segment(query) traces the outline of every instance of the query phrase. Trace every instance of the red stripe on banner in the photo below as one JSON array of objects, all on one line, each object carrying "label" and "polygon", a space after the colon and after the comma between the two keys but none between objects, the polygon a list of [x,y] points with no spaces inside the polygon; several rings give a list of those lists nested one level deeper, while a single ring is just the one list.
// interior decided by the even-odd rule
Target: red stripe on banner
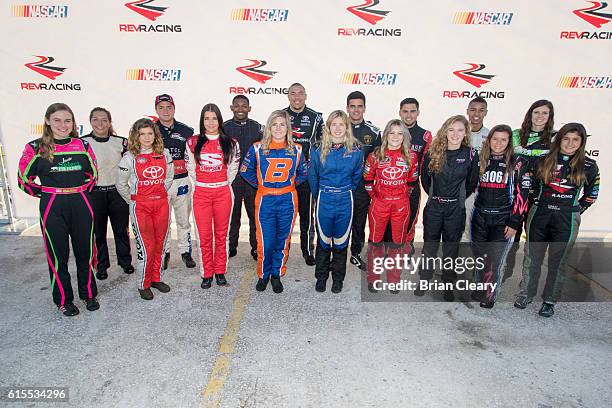
[{"label": "red stripe on banner", "polygon": [[241,17],[240,20],[247,20],[247,9],[242,9]]},{"label": "red stripe on banner", "polygon": [[353,84],[357,84],[358,82],[359,75],[358,73],[354,73],[355,74],[351,74],[353,75],[351,83]]},{"label": "red stripe on banner", "polygon": [[468,20],[467,24],[471,24],[473,23],[473,19],[475,14],[474,12],[469,12],[468,16]]},{"label": "red stripe on banner", "polygon": [[575,88],[578,81],[579,77],[573,77],[573,79],[570,86],[571,88]]}]

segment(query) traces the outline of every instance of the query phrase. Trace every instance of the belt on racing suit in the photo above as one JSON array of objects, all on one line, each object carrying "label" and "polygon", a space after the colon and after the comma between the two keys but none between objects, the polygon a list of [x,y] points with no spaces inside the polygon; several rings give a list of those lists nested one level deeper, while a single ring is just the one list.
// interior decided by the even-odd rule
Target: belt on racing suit
[{"label": "belt on racing suit", "polygon": [[85,191],[89,188],[89,184],[88,184],[76,187],[52,187],[42,186],[42,192],[44,193],[61,194],[72,194],[79,193]]}]

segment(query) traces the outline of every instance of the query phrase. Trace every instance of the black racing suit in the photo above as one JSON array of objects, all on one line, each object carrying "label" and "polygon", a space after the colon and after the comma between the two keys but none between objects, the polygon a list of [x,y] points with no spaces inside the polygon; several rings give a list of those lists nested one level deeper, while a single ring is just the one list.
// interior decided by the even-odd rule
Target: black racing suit
[{"label": "black racing suit", "polygon": [[598,198],[600,180],[598,167],[595,161],[589,158],[585,158],[584,169],[586,180],[583,184],[577,185],[570,180],[570,162],[573,157],[559,153],[557,159],[557,169],[553,175],[552,181],[546,184],[537,176],[537,167],[543,163],[544,158],[538,159],[533,168],[533,187],[536,194],[527,219],[527,243],[519,295],[532,299],[536,295],[542,264],[547,248],[549,252],[548,261],[548,272],[542,296],[543,301],[554,304],[560,297],[567,267],[567,259],[578,233],[581,216]]},{"label": "black racing suit", "polygon": [[511,164],[514,168],[508,174],[504,155],[491,155],[487,167],[481,177],[478,185],[470,222],[470,237],[474,256],[482,259],[485,268],[475,268],[474,280],[478,283],[497,283],[494,290],[489,287],[485,294],[487,300],[494,303],[501,286],[506,257],[514,241],[513,237],[506,239],[505,234],[506,226],[518,231],[527,208],[529,191],[531,182],[527,164],[524,159],[518,158]]},{"label": "black racing suit", "polygon": [[[514,147],[514,151],[516,155],[526,161],[526,166],[531,169],[535,164],[538,158],[548,153],[549,147],[544,145],[541,139],[543,131],[529,131],[527,142],[525,147],[520,145],[520,129],[514,129],[512,137],[512,142]],[[516,255],[518,250],[521,237],[523,230],[523,224],[521,224],[515,235],[514,242],[507,257],[507,259],[503,281],[505,281],[513,275],[516,263]],[[527,213],[529,212],[529,208],[533,203],[533,188],[530,191]]]},{"label": "black racing suit", "polygon": [[116,190],[115,183],[117,166],[123,155],[127,150],[127,139],[112,134],[107,137],[98,137],[91,133],[82,138],[89,142],[96,156],[98,168],[98,181],[91,193],[92,204],[94,211],[94,231],[96,243],[96,268],[98,272],[105,271],[111,267],[107,242],[107,230],[109,218],[114,237],[118,264],[124,269],[130,267],[132,260],[130,248],[129,227],[129,206]]},{"label": "black racing suit", "polygon": [[[353,215],[351,246],[351,255],[360,255],[364,245],[365,239],[365,228],[370,202],[370,197],[366,190],[362,179],[354,192]],[[365,120],[358,124],[352,124],[352,131],[355,138],[361,143],[365,162],[368,156],[376,147],[381,145],[381,136],[380,129],[368,121]]]},{"label": "black racing suit", "polygon": [[[308,164],[310,151],[315,142],[321,140],[324,123],[321,114],[306,106],[301,112],[297,113],[293,111],[290,106],[284,109],[290,115],[292,127],[293,141],[302,145],[302,150],[306,164]],[[312,207],[311,192],[308,182],[300,184],[296,187],[298,198],[298,210],[300,218],[300,243],[302,252],[304,256],[314,256],[314,242],[315,232]]]},{"label": "black racing suit", "polygon": [[[249,222],[249,241],[252,251],[257,251],[256,230],[254,211],[254,206],[256,190],[240,177],[236,177],[232,184],[232,188],[234,196],[234,200],[229,233],[229,246],[230,250],[236,250],[238,244],[241,221],[241,209],[243,199]],[[249,150],[250,146],[255,142],[261,140],[263,132],[263,126],[254,120],[248,118],[241,122],[231,119],[223,123],[223,132],[234,138],[238,141],[241,154],[240,165],[242,164],[243,158]]]},{"label": "black racing suit", "polygon": [[[409,130],[411,138],[411,149],[417,154],[419,166],[418,169],[420,175],[422,174],[423,160],[432,140],[432,136],[431,132],[422,128],[416,122]],[[408,233],[407,238],[411,245],[414,240],[415,229],[418,219],[420,208],[421,191],[418,179],[413,184],[414,187],[410,194],[410,205],[411,211],[408,226]],[[414,252],[413,247],[410,252]]]},{"label": "black racing suit", "polygon": [[[431,173],[428,169],[430,161],[430,152],[426,153],[421,174],[421,183],[425,191],[429,196],[423,213],[424,237],[424,244],[423,253],[425,258],[432,258],[437,255],[440,239],[443,243],[443,258],[449,258],[456,259],[458,255],[459,245],[465,226],[466,217],[465,210],[465,198],[475,191],[478,181],[479,157],[471,147],[462,146],[456,150],[446,150],[446,162],[439,173]],[[457,275],[453,269],[444,267],[442,277],[443,282],[451,282],[455,280]],[[434,271],[425,263],[420,270],[421,279],[431,279]]]}]

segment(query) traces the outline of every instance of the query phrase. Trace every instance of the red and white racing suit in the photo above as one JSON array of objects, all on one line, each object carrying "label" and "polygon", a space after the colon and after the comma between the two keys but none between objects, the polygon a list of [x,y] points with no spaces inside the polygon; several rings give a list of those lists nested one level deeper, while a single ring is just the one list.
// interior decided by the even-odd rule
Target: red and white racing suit
[{"label": "red and white racing suit", "polygon": [[199,134],[188,139],[186,149],[186,165],[190,176],[195,186],[193,198],[193,208],[201,255],[202,278],[210,278],[216,274],[225,274],[227,266],[227,243],[228,231],[233,205],[233,196],[231,185],[238,172],[240,152],[238,143],[233,139],[233,152],[228,163],[224,162],[223,152],[218,137],[214,139],[207,135],[208,140],[201,148],[199,164],[195,161],[195,148],[198,141]]},{"label": "red and white racing suit", "polygon": [[[370,230],[368,252],[368,282],[373,282],[379,279],[373,272],[374,257],[384,257],[384,248],[383,241],[386,228],[390,224],[392,242],[388,244],[388,256],[393,257],[402,253],[407,236],[408,224],[410,216],[410,203],[409,198],[412,188],[411,183],[418,179],[418,159],[416,154],[411,151],[408,162],[400,150],[386,150],[384,159],[380,160],[376,157],[378,149],[369,155],[364,168],[364,185],[372,200],[369,208],[368,215]],[[399,282],[401,270],[395,268],[387,272],[387,278],[389,282]]]},{"label": "red and white racing suit", "polygon": [[150,287],[152,282],[161,282],[161,271],[164,243],[168,229],[169,208],[167,191],[172,185],[174,174],[173,160],[170,154],[166,148],[163,154],[154,153],[150,148],[135,156],[130,151],[126,152],[119,163],[116,184],[117,191],[129,205],[131,221],[136,243],[137,255],[137,270],[140,274],[139,289],[146,289]]}]

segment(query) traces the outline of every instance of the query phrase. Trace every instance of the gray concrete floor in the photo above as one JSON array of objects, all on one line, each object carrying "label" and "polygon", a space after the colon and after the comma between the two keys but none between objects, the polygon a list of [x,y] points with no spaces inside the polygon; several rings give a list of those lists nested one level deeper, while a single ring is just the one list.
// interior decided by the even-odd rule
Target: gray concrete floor
[{"label": "gray concrete floor", "polygon": [[[139,299],[135,275],[124,275],[118,267],[111,268],[108,280],[99,282],[101,310],[89,313],[82,306],[80,316],[65,318],[52,305],[42,241],[35,228],[22,236],[0,236],[0,311],[3,317],[0,324],[0,386],[66,386],[71,390],[69,403],[20,403],[7,406],[142,407],[451,407],[612,407],[612,303],[559,303],[556,315],[548,320],[537,315],[537,303],[520,312],[509,303],[516,289],[518,276],[505,283],[502,300],[491,310],[480,309],[475,303],[442,303],[428,295],[423,302],[413,302],[407,293],[401,302],[361,302],[361,274],[350,264],[342,294],[314,292],[313,268],[305,266],[295,243],[289,261],[284,294],[253,290],[255,263],[248,254],[248,243],[241,242],[238,256],[230,260],[228,276],[231,286],[202,291],[197,270],[184,268],[175,250],[165,280],[173,289],[149,302]],[[610,295],[598,289],[601,300]]]}]

